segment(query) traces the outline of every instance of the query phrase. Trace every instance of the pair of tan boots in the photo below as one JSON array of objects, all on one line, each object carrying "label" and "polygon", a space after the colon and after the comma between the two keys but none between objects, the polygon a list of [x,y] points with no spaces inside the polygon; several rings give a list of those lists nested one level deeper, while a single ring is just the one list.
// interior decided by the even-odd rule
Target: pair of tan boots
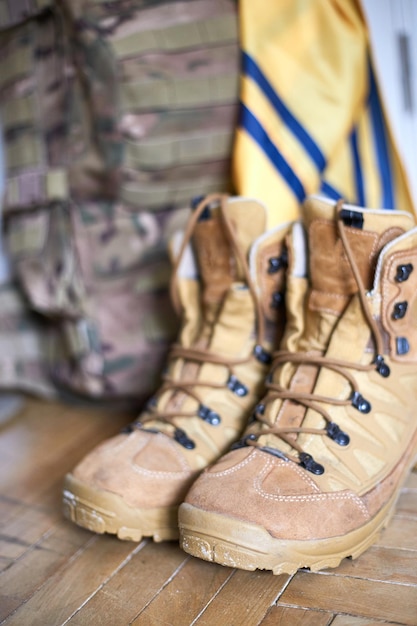
[{"label": "pair of tan boots", "polygon": [[203,559],[248,570],[265,569],[289,574],[304,566],[315,570],[335,566],[346,556],[357,557],[373,543],[392,515],[398,493],[417,456],[417,229],[412,214],[399,211],[370,210],[312,196],[304,203],[302,221],[268,230],[267,209],[254,200],[211,195],[198,204],[186,229],[172,243],[174,262],[171,295],[183,321],[177,344],[173,345],[161,386],[137,420],[126,431],[96,447],[66,478],[64,500],[66,515],[78,524],[99,533],[107,532],[135,541],[150,535],[157,541],[179,539],[184,550]]}]

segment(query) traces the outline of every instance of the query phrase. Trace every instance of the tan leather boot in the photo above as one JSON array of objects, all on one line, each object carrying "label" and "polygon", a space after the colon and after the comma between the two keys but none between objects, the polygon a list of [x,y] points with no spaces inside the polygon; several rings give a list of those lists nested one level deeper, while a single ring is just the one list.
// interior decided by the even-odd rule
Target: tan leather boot
[{"label": "tan leather boot", "polygon": [[172,296],[183,319],[178,342],[172,348],[167,369],[161,387],[144,411],[128,430],[100,445],[84,458],[65,481],[64,508],[66,516],[81,526],[99,533],[116,533],[120,539],[140,540],[144,536],[152,536],[156,541],[178,538],[177,510],[193,480],[210,463],[216,460],[241,434],[246,425],[248,415],[265,390],[263,384],[271,359],[271,352],[278,344],[284,325],[285,308],[282,304],[286,261],[284,241],[289,224],[267,232],[267,215],[264,206],[252,200],[215,195],[202,200],[193,212],[181,242],[177,237],[172,246],[177,249],[173,275]]},{"label": "tan leather boot", "polygon": [[[367,210],[312,198],[305,205],[305,226],[309,247],[310,285],[305,299],[303,331],[296,341],[284,341],[272,364],[267,394],[258,406],[256,422],[250,425],[239,445],[198,478],[180,508],[179,520],[182,546],[190,554],[225,565],[247,569],[269,569],[276,573],[292,573],[302,566],[314,570],[336,566],[346,556],[357,557],[375,541],[379,532],[389,521],[400,489],[417,455],[417,229],[411,214],[394,211]],[[287,276],[287,301],[290,307],[291,276]]]}]

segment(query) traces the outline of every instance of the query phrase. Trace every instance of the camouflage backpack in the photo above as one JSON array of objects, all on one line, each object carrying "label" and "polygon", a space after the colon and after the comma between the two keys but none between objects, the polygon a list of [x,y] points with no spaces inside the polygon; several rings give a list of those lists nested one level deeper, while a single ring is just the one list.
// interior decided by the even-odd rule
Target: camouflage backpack
[{"label": "camouflage backpack", "polygon": [[0,387],[15,387],[51,396],[61,389],[96,398],[138,398],[152,390],[176,326],[166,293],[170,270],[166,245],[172,233],[184,224],[191,196],[229,189],[229,164],[238,100],[238,58],[236,5],[233,0],[121,0],[109,2],[101,0],[0,0],[0,97],[6,165],[6,191],[3,204],[4,235],[17,284],[0,290],[0,340],[6,348],[0,353]]}]

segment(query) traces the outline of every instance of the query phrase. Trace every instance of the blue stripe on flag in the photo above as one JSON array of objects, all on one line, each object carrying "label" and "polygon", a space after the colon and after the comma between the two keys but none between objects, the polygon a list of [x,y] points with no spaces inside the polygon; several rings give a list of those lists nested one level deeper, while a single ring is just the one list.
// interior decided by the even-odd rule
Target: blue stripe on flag
[{"label": "blue stripe on flag", "polygon": [[336,200],[343,198],[343,194],[342,194],[336,190],[333,186],[326,182],[326,181],[322,180],[321,183],[321,191],[325,194],[330,198]]},{"label": "blue stripe on flag", "polygon": [[383,208],[394,209],[394,204],[393,183],[389,153],[386,135],[386,130],[377,87],[373,70],[370,60],[368,61],[368,77],[370,88],[369,101],[373,131],[377,155],[382,189],[382,204]]},{"label": "blue stripe on flag", "polygon": [[365,195],[364,182],[360,159],[359,151],[358,146],[358,137],[357,128],[355,127],[352,132],[349,138],[351,148],[353,163],[354,174],[356,193],[356,202],[361,206],[365,206]]},{"label": "blue stripe on flag", "polygon": [[293,115],[278,95],[260,68],[251,56],[242,50],[242,66],[243,72],[255,82],[263,92],[289,129],[298,139],[302,144],[312,160],[313,160],[320,172],[323,171],[326,165],[326,159],[320,148],[297,119]]},{"label": "blue stripe on flag", "polygon": [[306,194],[302,183],[300,180],[269,137],[267,133],[258,120],[245,105],[241,102],[240,115],[240,124],[259,146],[264,152],[274,166],[284,179],[300,202],[304,201]]}]

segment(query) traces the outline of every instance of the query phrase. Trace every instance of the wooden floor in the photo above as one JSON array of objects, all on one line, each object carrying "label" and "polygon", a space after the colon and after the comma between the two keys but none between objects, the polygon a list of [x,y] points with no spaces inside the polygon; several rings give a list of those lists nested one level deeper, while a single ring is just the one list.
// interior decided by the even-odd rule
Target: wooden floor
[{"label": "wooden floor", "polygon": [[377,544],[355,562],[347,559],[336,569],[317,573],[300,571],[294,576],[239,571],[200,561],[184,554],[175,543],[155,544],[148,540],[138,543],[122,542],[110,536],[97,536],[66,521],[61,514],[61,489],[63,476],[96,443],[119,430],[131,417],[29,400],[17,414],[0,422],[0,624],[21,626],[95,625],[176,626],[250,626],[254,625],[313,626],[368,626],[372,624],[400,624],[417,626],[417,473],[411,475],[402,493],[392,522]]}]

